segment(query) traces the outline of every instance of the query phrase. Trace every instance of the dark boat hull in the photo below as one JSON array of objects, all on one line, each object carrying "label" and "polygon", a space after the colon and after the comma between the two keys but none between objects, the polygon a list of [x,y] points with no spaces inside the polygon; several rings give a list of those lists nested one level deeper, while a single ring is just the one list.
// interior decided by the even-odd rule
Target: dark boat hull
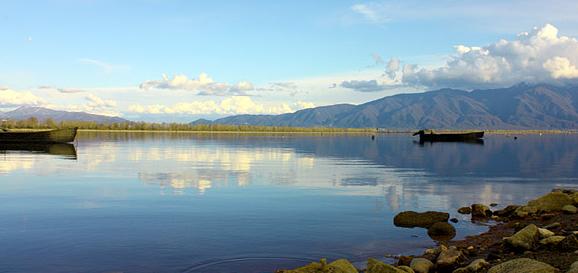
[{"label": "dark boat hull", "polygon": [[77,132],[77,128],[70,128],[68,129],[61,129],[44,131],[24,132],[0,132],[0,143],[66,143],[73,142],[76,136]]},{"label": "dark boat hull", "polygon": [[458,133],[442,133],[444,134],[427,133],[419,134],[420,138],[420,142],[457,142],[461,141],[466,142],[476,141],[482,139],[484,135],[484,131],[480,132]]}]

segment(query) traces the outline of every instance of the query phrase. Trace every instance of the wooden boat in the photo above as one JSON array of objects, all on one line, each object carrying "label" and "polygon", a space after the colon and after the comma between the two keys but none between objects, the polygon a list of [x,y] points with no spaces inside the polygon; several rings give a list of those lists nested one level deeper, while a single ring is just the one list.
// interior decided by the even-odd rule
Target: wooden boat
[{"label": "wooden boat", "polygon": [[481,131],[458,133],[435,133],[432,131],[426,132],[425,130],[421,130],[413,134],[413,136],[419,135],[420,139],[420,142],[454,142],[465,141],[463,142],[472,141],[478,141],[483,138],[485,132]]},{"label": "wooden boat", "polygon": [[0,143],[66,143],[73,142],[76,136],[78,128],[69,128],[67,129],[46,130],[42,131],[26,131],[18,132],[8,131],[4,130],[0,131]]},{"label": "wooden boat", "polygon": [[4,154],[14,152],[20,153],[21,152],[27,152],[41,154],[45,154],[57,156],[67,159],[77,159],[77,154],[76,149],[73,144],[63,143],[30,143],[21,142],[17,143],[0,143],[0,154]]}]

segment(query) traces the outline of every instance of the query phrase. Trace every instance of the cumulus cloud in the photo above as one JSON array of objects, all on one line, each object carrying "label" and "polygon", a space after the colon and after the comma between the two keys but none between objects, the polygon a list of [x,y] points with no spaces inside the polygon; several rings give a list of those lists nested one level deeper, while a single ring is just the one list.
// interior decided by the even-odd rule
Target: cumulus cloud
[{"label": "cumulus cloud", "polygon": [[198,78],[189,78],[185,75],[180,74],[176,75],[171,78],[164,74],[163,75],[161,80],[151,80],[141,83],[139,87],[144,90],[155,89],[160,89],[183,90],[197,92],[198,95],[212,95],[216,96],[235,95],[247,95],[247,92],[255,89],[254,85],[250,82],[246,81],[241,81],[235,84],[231,84],[222,82],[215,82],[207,73],[201,73]]},{"label": "cumulus cloud", "polygon": [[198,101],[178,103],[170,106],[160,104],[154,105],[142,105],[138,104],[130,105],[128,109],[131,113],[162,114],[192,114],[190,115],[201,114],[234,115],[241,114],[280,114],[292,112],[306,108],[314,107],[313,103],[303,102],[298,102],[292,105],[284,103],[280,104],[266,104],[253,101],[250,97],[244,96],[234,96],[225,99],[219,102],[211,100],[203,101]]},{"label": "cumulus cloud", "polygon": [[372,92],[385,90],[389,87],[398,87],[441,88],[448,87],[469,89],[498,87],[509,86],[520,82],[537,83],[565,83],[578,81],[578,41],[574,38],[559,35],[557,27],[547,24],[542,27],[534,29],[530,32],[522,32],[513,40],[502,39],[495,43],[484,46],[471,46],[459,45],[455,46],[455,52],[443,66],[426,68],[413,64],[406,64],[402,65],[400,61],[394,58],[389,61],[386,67],[382,78],[365,80],[345,81],[341,83],[342,87],[364,92]]},{"label": "cumulus cloud", "polygon": [[85,103],[74,104],[61,106],[56,105],[52,106],[52,107],[68,111],[80,112],[84,112],[94,114],[109,116],[123,116],[117,109],[117,102],[114,100],[101,98],[93,94],[86,94],[84,98]]},{"label": "cumulus cloud", "polygon": [[574,38],[558,35],[558,29],[552,25],[547,24],[540,28],[535,28],[530,32],[521,33],[514,40],[510,41],[503,39],[493,44],[481,47],[471,47],[460,45],[456,46],[456,54],[452,56],[445,66],[430,69],[426,68],[408,67],[403,72],[403,83],[431,87],[481,88],[511,85],[520,82],[557,82],[561,79],[578,79],[576,68],[578,61],[578,41]]},{"label": "cumulus cloud", "polygon": [[10,89],[6,88],[4,89],[0,89],[0,107],[11,107],[24,106],[26,105],[33,106],[43,105],[47,103],[41,98],[35,95],[30,92],[21,91],[17,91]]},{"label": "cumulus cloud", "polygon": [[396,58],[391,58],[388,62],[387,67],[386,65],[385,73],[389,78],[394,79],[396,78],[399,70],[401,66],[400,60]]},{"label": "cumulus cloud", "polygon": [[544,69],[550,72],[551,77],[555,79],[566,78],[570,79],[574,78],[578,78],[578,70],[575,65],[571,63],[569,59],[564,57],[554,57],[547,60],[543,65]]}]

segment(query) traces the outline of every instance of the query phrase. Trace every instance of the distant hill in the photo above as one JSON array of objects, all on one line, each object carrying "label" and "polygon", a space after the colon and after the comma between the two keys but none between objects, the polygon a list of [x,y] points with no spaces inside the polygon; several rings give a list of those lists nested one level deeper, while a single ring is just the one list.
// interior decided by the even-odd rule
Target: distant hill
[{"label": "distant hill", "polygon": [[556,86],[544,84],[533,85],[519,84],[508,88],[468,91],[452,89],[444,89],[421,93],[393,95],[359,105],[342,104],[301,110],[294,113],[278,115],[239,115],[218,119],[213,122],[203,121],[205,123],[247,125],[311,127],[317,126],[328,127],[373,128],[371,127],[405,129],[421,128],[448,129],[479,128],[484,129],[578,129],[578,86]]},{"label": "distant hill", "polygon": [[118,117],[113,117],[101,115],[91,114],[83,112],[73,112],[54,110],[46,108],[40,107],[23,106],[14,110],[2,113],[0,113],[0,118],[3,119],[22,120],[34,117],[40,121],[44,121],[49,118],[57,122],[64,121],[84,121],[101,123],[105,124],[114,123],[120,123],[129,122],[128,120]]}]

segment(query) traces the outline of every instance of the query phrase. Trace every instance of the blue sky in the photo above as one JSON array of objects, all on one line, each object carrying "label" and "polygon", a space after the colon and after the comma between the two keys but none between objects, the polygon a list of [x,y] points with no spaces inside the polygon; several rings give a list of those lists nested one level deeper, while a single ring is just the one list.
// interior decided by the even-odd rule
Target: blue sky
[{"label": "blue sky", "polygon": [[[503,86],[520,81],[570,81],[577,77],[578,48],[572,40],[578,33],[578,3],[571,1],[360,1],[71,1],[5,1],[0,9],[0,41],[2,52],[0,56],[0,106],[5,109],[26,105],[40,105],[63,110],[77,110],[149,120],[188,121],[201,117],[212,118],[240,113],[273,114],[293,111],[307,107],[341,103],[359,103],[397,93],[422,91],[443,87],[473,88]],[[519,59],[532,60],[537,58],[541,62],[533,65]],[[509,43],[505,46],[498,44],[502,39]],[[538,42],[533,36],[548,42]],[[512,68],[504,70],[495,66]]]}]

